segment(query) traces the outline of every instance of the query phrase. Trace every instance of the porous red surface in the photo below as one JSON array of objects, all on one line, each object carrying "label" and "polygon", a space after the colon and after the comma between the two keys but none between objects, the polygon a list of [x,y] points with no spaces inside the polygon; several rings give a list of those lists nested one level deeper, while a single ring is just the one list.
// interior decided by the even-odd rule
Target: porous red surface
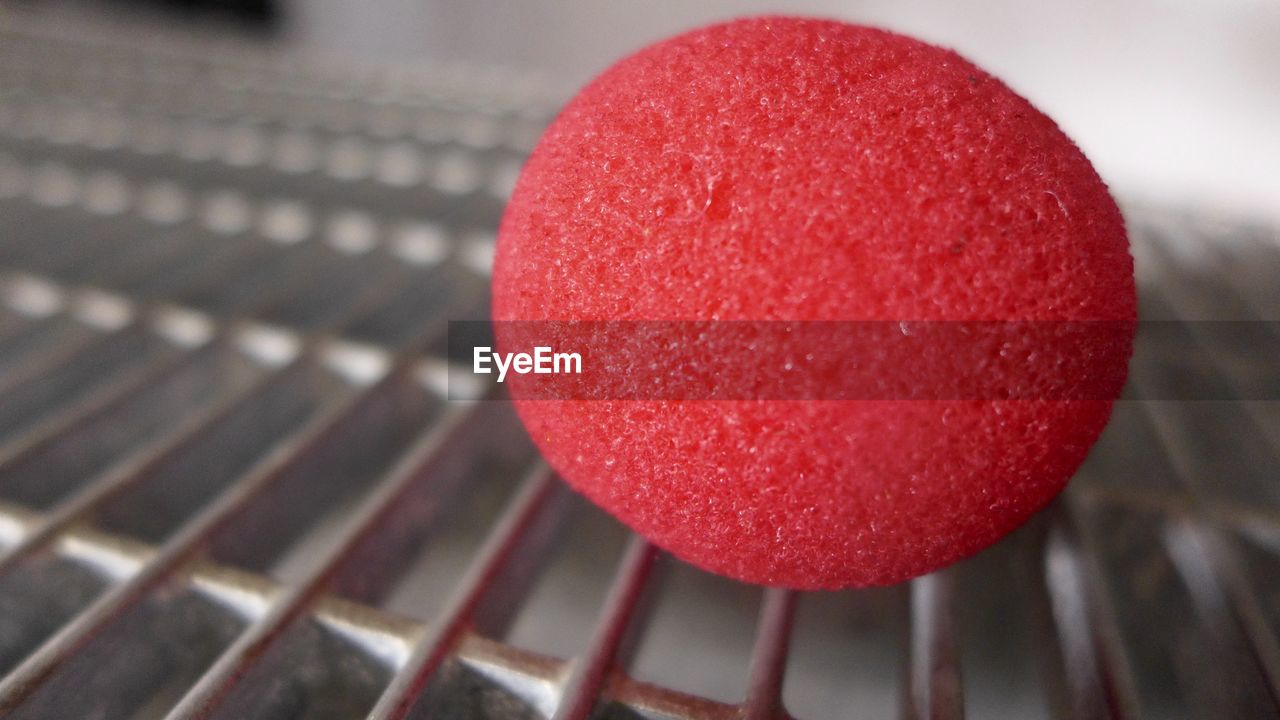
[{"label": "porous red surface", "polygon": [[[501,228],[494,275],[493,312],[496,320],[1132,320],[1136,313],[1132,261],[1120,212],[1087,159],[1053,122],[1006,86],[953,52],[881,30],[822,20],[771,17],[746,19],[699,29],[650,46],[616,64],[582,90],[548,129],[521,175]],[[800,588],[829,588],[893,583],[934,570],[982,549],[1024,522],[1063,489],[1110,416],[1108,399],[822,401],[517,400],[517,410],[548,461],[571,485],[655,543],[694,565],[747,581]],[[1120,384],[1126,372],[1127,347],[1095,369]],[[1037,359],[1048,377],[1056,366],[1051,353]]]}]

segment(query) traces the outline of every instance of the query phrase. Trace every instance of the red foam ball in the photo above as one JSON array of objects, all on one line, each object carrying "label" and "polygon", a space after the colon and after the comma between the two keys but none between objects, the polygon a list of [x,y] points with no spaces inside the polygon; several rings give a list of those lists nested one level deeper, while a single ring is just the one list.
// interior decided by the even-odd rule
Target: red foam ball
[{"label": "red foam ball", "polygon": [[[716,320],[1131,321],[1137,316],[1133,272],[1122,216],[1090,163],[1052,121],[999,81],[953,52],[877,29],[824,20],[766,17],[709,26],[657,43],[615,64],[581,91],[547,130],[519,179],[500,231],[493,286],[495,320]],[[799,588],[831,588],[896,583],[974,554],[1023,523],[1063,488],[1110,417],[1111,398],[788,400],[546,400],[517,396],[516,409],[548,461],[572,486],[652,541],[694,565],[746,581]],[[1118,388],[1127,370],[1129,333],[1118,352],[1099,354],[1094,371]],[[1047,378],[1055,372],[1054,351],[1032,360]]]}]

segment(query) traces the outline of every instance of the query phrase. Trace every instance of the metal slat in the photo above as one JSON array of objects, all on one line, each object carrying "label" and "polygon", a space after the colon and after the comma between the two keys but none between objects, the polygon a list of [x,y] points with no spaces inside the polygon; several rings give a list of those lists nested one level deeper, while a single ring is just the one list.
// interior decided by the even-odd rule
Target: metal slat
[{"label": "metal slat", "polygon": [[333,550],[320,559],[301,581],[274,603],[270,611],[260,619],[232,646],[167,715],[170,720],[204,717],[232,685],[281,633],[314,602],[355,553],[363,541],[376,532],[415,482],[419,481],[430,466],[442,463],[441,454],[459,451],[450,441],[456,441],[460,426],[479,417],[476,407],[462,406],[432,428],[362,504]]},{"label": "metal slat", "polygon": [[1215,575],[1216,584],[1228,594],[1230,604],[1261,669],[1267,679],[1273,701],[1280,705],[1280,642],[1280,630],[1269,620],[1263,609],[1264,603],[1251,588],[1238,550],[1225,536],[1217,525],[1200,524],[1191,528],[1201,546],[1198,550],[1208,559],[1210,571]]},{"label": "metal slat", "polygon": [[214,426],[256,397],[267,385],[277,380],[275,375],[267,374],[256,382],[200,411],[192,417],[185,418],[175,432],[156,446],[145,448],[135,457],[126,460],[115,470],[107,473],[80,491],[56,505],[49,513],[42,515],[34,528],[30,528],[19,543],[0,556],[0,575],[4,574],[14,563],[44,546],[78,520],[145,477],[155,468],[171,460],[200,439]]},{"label": "metal slat", "polygon": [[[1168,537],[1170,555],[1184,572],[1187,582],[1199,604],[1208,613],[1227,614],[1240,625],[1240,633],[1249,646],[1265,678],[1271,698],[1276,702],[1275,712],[1280,713],[1280,642],[1260,611],[1261,602],[1241,579],[1240,562],[1231,544],[1214,525],[1179,514]],[[1198,482],[1222,483],[1222,475],[1203,453],[1185,452],[1187,433],[1196,434],[1196,416],[1187,403],[1161,403],[1159,412],[1152,403],[1142,403],[1147,417],[1160,435],[1176,474],[1183,484],[1195,488]],[[1185,278],[1176,271],[1168,254],[1157,248],[1152,238],[1144,233],[1139,235],[1153,250],[1147,257],[1157,259],[1164,281],[1159,289],[1184,311],[1205,319],[1227,316],[1247,318],[1250,322],[1261,322],[1255,312],[1228,287],[1219,287],[1212,299],[1205,297],[1197,301],[1187,296]],[[1240,383],[1227,361],[1192,323],[1193,331],[1225,378],[1247,397],[1251,389]],[[1247,411],[1248,403],[1232,403],[1228,407],[1237,412],[1263,435],[1268,435],[1266,421]],[[1280,452],[1272,437],[1270,466],[1274,467]],[[1148,378],[1135,376],[1135,383],[1141,388]],[[1255,462],[1250,465],[1256,471],[1265,463]],[[1223,270],[1216,262],[1213,270]]]},{"label": "metal slat", "polygon": [[[1280,698],[1276,677],[1268,674],[1267,660],[1276,658],[1276,643],[1265,625],[1248,626],[1250,615],[1240,607],[1232,606],[1245,597],[1250,605],[1257,605],[1246,586],[1237,586],[1228,592],[1221,573],[1215,565],[1215,554],[1209,550],[1209,530],[1189,518],[1174,518],[1169,523],[1164,536],[1166,548],[1190,590],[1197,610],[1224,652],[1213,653],[1244,677],[1261,674],[1265,682],[1266,697],[1256,702],[1242,703],[1228,709],[1235,717],[1245,717],[1251,713],[1263,718],[1280,715],[1280,704],[1267,709],[1263,704],[1268,700],[1275,704]],[[1219,543],[1216,549],[1219,556],[1226,549]]]},{"label": "metal slat", "polygon": [[574,662],[573,670],[565,683],[553,720],[587,720],[596,706],[605,687],[609,672],[616,667],[625,668],[634,649],[635,639],[647,619],[643,611],[638,612],[650,587],[650,578],[659,555],[657,549],[641,537],[632,535],[584,654]]},{"label": "metal slat", "polygon": [[[244,98],[244,93],[211,92],[202,93],[193,104],[177,105],[172,94],[167,93],[148,98],[131,97],[131,111],[137,113],[164,113],[176,123],[192,117],[215,125],[232,126],[235,116],[243,115],[243,110],[233,98]],[[494,141],[475,142],[466,137],[466,126],[448,127],[459,123],[442,122],[443,118],[436,118],[427,132],[401,131],[398,135],[428,149],[449,144],[523,157],[531,149],[529,139],[516,137],[499,129]],[[383,140],[386,134],[379,132],[368,124],[327,122],[325,117],[303,116],[311,121],[309,129],[320,130],[333,135],[355,135],[371,141]],[[258,103],[256,115],[277,126],[292,129],[301,124],[296,116],[295,104],[285,101],[278,107],[270,107],[265,103]],[[95,101],[116,97],[118,93],[106,93],[93,86],[87,86],[83,91],[59,96],[67,100],[83,97]],[[367,118],[392,106],[384,101],[380,104],[357,100],[362,104],[361,117]],[[512,119],[510,123],[524,123],[539,128],[551,118],[549,113],[534,119]],[[145,90],[155,87],[152,81],[136,78],[126,80],[131,86],[130,90]],[[424,103],[402,106],[398,109],[410,114],[420,114]],[[293,78],[288,81],[295,93],[288,100],[297,100],[296,89],[305,86]],[[78,76],[73,72],[57,74],[61,78],[74,79]],[[312,99],[321,99],[317,93]],[[31,97],[48,97],[32,94]]]},{"label": "metal slat", "polygon": [[0,392],[39,376],[50,368],[61,364],[86,348],[100,331],[92,329],[63,315],[56,315],[36,321],[12,338],[0,368],[4,374],[0,381]]},{"label": "metal slat", "polygon": [[[1230,284],[1222,283],[1197,293],[1189,291],[1198,285],[1178,268],[1169,251],[1161,245],[1172,241],[1159,242],[1156,229],[1142,228],[1133,234],[1134,246],[1143,249],[1142,256],[1163,279],[1160,283],[1148,289],[1147,294],[1153,300],[1167,302],[1170,310],[1183,319],[1193,340],[1217,371],[1213,378],[1228,383],[1242,401],[1236,404],[1270,443],[1275,457],[1280,457],[1280,426],[1259,413],[1259,404],[1248,401],[1259,398],[1275,397],[1265,394],[1268,388],[1259,387],[1258,378],[1241,378],[1231,370],[1250,365],[1260,369],[1264,385],[1269,380],[1273,390],[1279,380],[1269,363],[1237,362],[1231,348],[1225,348],[1214,342],[1206,327],[1217,321],[1243,321],[1261,326],[1268,341],[1266,348],[1253,348],[1251,352],[1280,349],[1280,328],[1273,318],[1261,318],[1258,310],[1246,302]],[[1229,276],[1213,254],[1207,252],[1203,260],[1213,275],[1224,278]]]},{"label": "metal slat", "polygon": [[[53,443],[59,438],[102,417],[127,402],[151,384],[180,371],[186,359],[175,350],[173,355],[139,365],[82,396],[63,406],[50,417],[40,419],[38,423],[0,447],[0,466],[6,466]],[[97,353],[95,348],[85,349],[87,363],[92,364]],[[140,334],[151,332],[146,328],[136,327],[128,332]],[[103,342],[119,342],[120,336],[105,337]]]},{"label": "metal slat", "polygon": [[777,588],[769,588],[765,592],[750,669],[750,679],[748,696],[743,707],[744,720],[772,720],[786,716],[782,704],[782,689],[786,668],[797,597],[794,591]]},{"label": "metal slat", "polygon": [[955,626],[952,605],[954,601],[954,582],[948,570],[911,580],[909,597],[910,621],[907,684],[904,696],[903,717],[909,720],[963,720],[964,709]]},{"label": "metal slat", "polygon": [[193,352],[177,370],[160,374],[152,383],[73,433],[65,434],[0,468],[0,491],[6,498],[40,510],[49,510],[121,463],[128,464],[163,443],[186,425],[189,418],[198,418],[207,407],[217,403],[221,394],[234,395],[252,383],[262,368],[219,345]]},{"label": "metal slat", "polygon": [[526,479],[520,492],[511,502],[440,616],[430,627],[369,715],[369,720],[399,720],[407,715],[433,674],[457,643],[470,628],[483,600],[498,584],[505,566],[512,557],[556,488],[554,475],[545,466],[537,469]]},{"label": "metal slat", "polygon": [[1097,570],[1083,550],[1077,529],[1062,502],[1051,511],[1046,537],[1037,562],[1046,592],[1044,599],[1048,606],[1043,619],[1051,622],[1050,637],[1055,655],[1049,666],[1055,671],[1061,670],[1066,704],[1075,718],[1111,718],[1125,720],[1139,717],[1137,694],[1134,688],[1128,658],[1124,653],[1113,616],[1114,610],[1108,601]]},{"label": "metal slat", "polygon": [[381,382],[349,398],[313,420],[300,432],[269,456],[186,525],[181,532],[163,545],[156,554],[138,573],[97,600],[23,662],[19,667],[0,680],[0,713],[13,708],[106,624],[146,596],[147,592],[196,555],[210,537],[276,481],[285,476],[291,466],[301,462],[337,435],[345,425],[359,422],[363,409],[392,378],[388,377]]},{"label": "metal slat", "polygon": [[[307,224],[306,237],[300,239],[306,246],[296,248],[276,243],[264,243],[252,254],[241,258],[234,268],[223,268],[215,263],[212,274],[206,270],[203,280],[182,290],[181,301],[231,318],[264,317],[270,321],[279,311],[296,313],[298,307],[309,307],[317,303],[300,304],[308,292],[316,292],[318,287],[334,290],[317,272],[338,273],[346,277],[348,283],[354,278],[353,271],[342,265],[357,262],[386,262],[387,256],[376,250],[362,260],[354,259],[334,250],[330,245],[340,248],[340,241],[332,240],[327,244],[318,244],[320,234],[313,217]],[[286,324],[310,334],[326,333],[349,324],[364,311],[369,310],[396,291],[398,284],[382,279],[357,295],[352,302],[334,312],[308,320],[283,319]],[[394,256],[389,271],[399,277],[402,284],[410,279],[405,267],[411,262]],[[304,208],[302,212],[310,217],[315,213]],[[162,232],[175,232],[170,227]],[[326,296],[324,302],[333,302]]]},{"label": "metal slat", "polygon": [[[220,162],[193,161],[174,149],[155,154],[128,147],[101,151],[80,145],[63,145],[40,141],[38,155],[55,158],[58,164],[103,169],[125,174],[157,176],[181,175],[187,185],[203,190],[226,186],[238,186],[255,195],[304,196],[323,206],[347,206],[378,211],[382,214],[405,214],[424,213],[438,217],[465,216],[488,219],[486,223],[497,223],[503,199],[491,197],[496,169],[502,161],[492,161],[486,154],[429,146],[423,149],[424,156],[433,157],[438,172],[425,174],[409,187],[364,177],[347,177],[320,169],[303,173],[286,172],[262,161],[242,166]],[[331,155],[354,140],[353,136],[338,136],[323,150]],[[175,129],[178,123],[170,118],[154,119],[168,129]],[[372,148],[363,148],[358,153],[372,166]],[[249,126],[267,142],[268,135],[254,126]],[[387,152],[386,143],[379,141],[379,152]],[[13,151],[33,143],[27,139]],[[6,141],[4,131],[0,128],[0,141]],[[15,143],[10,132],[7,143]]]},{"label": "metal slat", "polygon": [[[1280,714],[1280,646],[1275,633],[1258,610],[1261,602],[1245,582],[1240,581],[1240,562],[1232,545],[1214,524],[1193,516],[1171,513],[1176,530],[1170,540],[1170,555],[1186,574],[1187,584],[1202,607],[1221,616],[1225,612],[1240,624],[1239,631],[1258,661],[1272,697],[1277,703],[1276,712]],[[1168,433],[1169,414],[1149,411],[1148,415],[1166,443],[1172,443]],[[1181,453],[1170,453],[1179,476],[1185,478],[1189,470],[1185,464],[1177,462]],[[1230,610],[1216,600],[1220,598],[1228,602]]]},{"label": "metal slat", "polygon": [[[343,275],[351,283],[356,271],[344,265],[360,262],[334,250],[343,251],[342,239],[330,237],[327,246],[314,242],[321,234],[315,227],[314,211],[302,209],[309,219],[306,225],[307,236],[299,239],[312,246],[294,250],[286,246],[266,244],[256,256],[260,260],[237,265],[243,272],[210,276],[204,283],[204,292],[192,297],[193,287],[184,291],[185,302],[199,306],[212,305],[223,315],[272,315],[278,306],[298,305],[299,295],[314,288],[317,270]],[[395,290],[384,286],[391,283],[375,282],[358,300],[326,322],[321,321],[316,328],[301,328],[302,323],[288,323],[310,332],[321,332],[326,328],[346,322],[349,315],[358,314],[364,306]],[[155,233],[174,233],[174,229],[162,223]],[[287,271],[287,281],[281,283],[275,276]],[[225,283],[233,288],[229,296],[223,294]],[[248,274],[257,284],[244,282],[243,274]],[[277,265],[262,266],[261,259],[269,260]],[[384,255],[372,254],[371,259],[382,260]],[[410,209],[419,210],[415,204]]]}]

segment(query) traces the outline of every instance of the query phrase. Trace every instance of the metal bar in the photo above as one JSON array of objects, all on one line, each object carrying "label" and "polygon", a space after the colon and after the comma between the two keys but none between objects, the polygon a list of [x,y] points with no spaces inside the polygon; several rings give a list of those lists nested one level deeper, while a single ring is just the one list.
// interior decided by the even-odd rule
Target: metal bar
[{"label": "metal bar", "polygon": [[[51,368],[56,367],[83,351],[90,350],[98,343],[102,342],[104,338],[85,337],[62,340],[60,344],[47,348],[41,348],[34,354],[22,358],[0,378],[0,391],[34,380]],[[61,316],[55,315],[43,320],[47,323]],[[106,333],[107,338],[111,337],[113,333]]]},{"label": "metal bar", "polygon": [[174,433],[153,446],[145,448],[133,457],[125,460],[115,471],[109,471],[85,488],[62,502],[30,528],[19,543],[0,556],[0,575],[4,575],[21,559],[43,547],[74,523],[94,509],[143,479],[155,468],[172,459],[201,438],[219,422],[253,399],[261,390],[278,379],[279,374],[269,373],[254,383],[183,421]]},{"label": "metal bar", "polygon": [[[1207,618],[1206,622],[1216,624],[1214,636],[1227,642],[1234,633],[1232,628],[1222,626],[1232,623],[1243,623],[1247,616],[1239,607],[1231,607],[1236,595],[1227,591],[1220,572],[1214,563],[1215,555],[1210,551],[1208,537],[1210,531],[1189,517],[1176,517],[1169,520],[1164,537],[1164,543],[1169,555],[1182,576],[1199,611]],[[1267,689],[1273,702],[1278,698],[1276,678],[1268,673],[1267,660],[1275,661],[1276,655],[1274,639],[1263,638],[1270,630],[1265,625],[1239,628],[1249,649],[1232,655],[1251,655],[1258,662],[1258,669],[1266,681]],[[1218,546],[1219,553],[1226,549]],[[1240,593],[1244,588],[1235,588]]]},{"label": "metal bar", "polygon": [[[276,308],[307,289],[307,284],[325,279],[314,277],[314,271],[326,252],[336,252],[326,247],[283,247],[270,242],[256,242],[276,263],[284,263],[289,271],[281,282],[279,278],[251,296],[251,302],[239,298],[229,307],[216,307],[215,313],[221,316],[220,324],[231,325],[241,322],[251,322],[256,318],[269,318]],[[311,337],[329,336],[340,337],[344,330],[407,284],[413,281],[412,270],[405,260],[396,260],[404,266],[395,266],[369,290],[362,292],[348,309],[315,323],[315,327],[295,328]],[[201,277],[193,280],[184,291],[183,310],[228,301],[223,297],[208,294],[215,291],[217,277]],[[416,351],[427,342],[443,335],[444,322],[427,324],[416,339],[403,344],[407,351]],[[41,277],[42,282],[63,292],[92,291],[92,287],[73,286]],[[148,304],[139,308],[138,315],[151,315],[156,308]],[[370,258],[381,258],[380,252],[387,251],[384,246],[371,250]],[[309,240],[315,240],[320,231],[311,231]],[[229,270],[216,265],[214,270],[228,270],[215,275],[225,275]],[[194,290],[198,297],[194,302],[191,296]],[[196,309],[197,313],[205,314],[205,309]],[[340,260],[335,253],[333,261]],[[249,262],[253,258],[240,258]]]},{"label": "metal bar", "polygon": [[[1185,542],[1169,546],[1170,555],[1184,572],[1191,566],[1202,567],[1193,560],[1202,556],[1213,558],[1207,568],[1188,577],[1188,586],[1203,606],[1204,593],[1221,593],[1231,607],[1231,615],[1239,625],[1246,642],[1258,663],[1258,668],[1280,713],[1280,643],[1261,609],[1261,603],[1244,577],[1235,548],[1205,518],[1212,515],[1212,510],[1201,507],[1201,502],[1186,508],[1186,515],[1178,512],[1174,520],[1185,530],[1179,535]],[[1150,403],[1143,403],[1146,415],[1166,448],[1170,448],[1174,437],[1168,416],[1154,411]],[[1189,475],[1196,470],[1185,465],[1195,460],[1185,458],[1183,453],[1169,452],[1177,479],[1194,495],[1196,491]],[[1194,577],[1207,587],[1198,587],[1189,581]],[[1256,418],[1250,413],[1245,413],[1246,417]]]},{"label": "metal bar", "polygon": [[1141,710],[1129,658],[1123,649],[1114,608],[1108,599],[1111,594],[1094,557],[1090,555],[1067,503],[1063,502],[1050,511],[1054,513],[1045,551],[1044,570],[1061,653],[1067,674],[1066,679],[1077,717],[1086,718],[1113,718],[1124,720],[1141,717]]},{"label": "metal bar", "polygon": [[290,468],[326,444],[346,426],[359,421],[365,406],[376,399],[395,378],[390,374],[378,383],[354,395],[314,420],[260,463],[242,479],[186,525],[182,532],[165,543],[147,565],[136,574],[98,599],[0,681],[0,713],[9,712],[114,618],[118,617],[143,598],[173,572],[195,556],[211,536],[276,481],[286,476]]},{"label": "metal bar", "polygon": [[1268,620],[1262,602],[1251,588],[1237,553],[1231,543],[1220,531],[1204,522],[1188,519],[1194,539],[1200,546],[1200,550],[1208,560],[1209,570],[1215,577],[1215,581],[1225,592],[1268,686],[1273,701],[1280,707],[1280,643],[1277,639],[1276,629]]},{"label": "metal bar", "polygon": [[782,693],[796,604],[798,597],[797,593],[783,588],[768,588],[765,592],[750,669],[750,684],[747,698],[743,706],[743,720],[775,720],[786,716],[782,700]]},{"label": "metal bar", "polygon": [[[202,98],[205,102],[201,114],[197,115],[188,109],[176,108],[152,99],[138,98],[128,108],[137,116],[142,114],[161,115],[173,122],[182,122],[194,117],[216,126],[228,127],[234,124],[232,120],[214,117],[222,113],[228,114],[241,111],[231,103],[223,103],[217,92],[210,92]],[[453,129],[448,135],[428,140],[411,133],[403,138],[430,151],[447,142],[465,144],[462,134]],[[489,151],[511,157],[524,157],[527,153],[525,149],[512,146],[503,136]],[[372,142],[385,140],[357,124],[352,127],[340,129],[342,134],[356,136]],[[156,79],[120,78],[137,90],[155,87]],[[93,108],[92,104],[70,98],[63,98],[71,101],[67,105],[78,108]],[[24,106],[37,103],[42,96],[37,95],[20,100],[17,104]],[[284,124],[289,120],[285,113],[277,113],[269,121]],[[58,76],[74,80],[78,75],[62,74]],[[305,84],[291,83],[294,87],[305,88]],[[338,133],[337,129],[329,127],[328,132]],[[316,94],[309,94],[313,98],[323,97]],[[418,109],[405,105],[406,110]],[[373,104],[356,99],[363,104]]]},{"label": "metal bar", "polygon": [[[1189,515],[1173,520],[1182,531],[1175,534],[1183,541],[1167,543],[1172,558],[1188,577],[1188,586],[1202,606],[1213,606],[1204,596],[1221,594],[1231,608],[1231,612],[1252,652],[1272,698],[1280,712],[1280,644],[1261,610],[1261,602],[1245,580],[1235,548],[1213,527],[1201,519],[1207,514],[1198,504],[1188,509]],[[1192,454],[1180,451],[1176,423],[1170,412],[1182,413],[1184,423],[1190,420],[1186,408],[1180,405],[1159,413],[1150,403],[1142,403],[1144,412],[1164,446],[1179,483],[1196,495],[1196,479],[1213,478],[1215,468]],[[1162,295],[1181,311],[1201,315],[1211,314],[1224,302],[1258,322],[1257,310],[1242,297],[1233,294],[1232,299],[1191,297],[1177,276],[1181,271],[1165,249],[1149,235],[1142,234],[1150,256],[1156,259],[1166,276],[1175,278],[1162,284]],[[1194,322],[1190,323],[1197,342],[1207,350],[1210,360],[1236,390],[1243,390],[1241,380],[1232,374],[1230,365]],[[1237,404],[1272,449],[1272,463],[1280,453],[1280,436],[1247,402]],[[1214,256],[1213,271],[1225,273],[1221,258]],[[1201,587],[1190,582],[1191,578],[1200,579]],[[1134,379],[1140,386],[1145,378]]]},{"label": "metal bar", "polygon": [[433,674],[470,627],[471,621],[487,592],[496,584],[506,563],[519,548],[523,538],[557,486],[554,474],[546,466],[540,466],[526,479],[520,492],[509,505],[438,620],[432,625],[409,659],[399,671],[369,715],[369,720],[400,720],[405,717]]},{"label": "metal bar", "polygon": [[[1216,315],[1215,308],[1204,303],[1209,302],[1218,304],[1229,303],[1231,309],[1247,315],[1248,320],[1261,322],[1256,309],[1233,289],[1221,288],[1228,299],[1221,297],[1199,300],[1184,287],[1186,283],[1176,277],[1183,272],[1157,240],[1148,233],[1134,233],[1134,243],[1141,242],[1147,249],[1146,257],[1154,261],[1167,280],[1154,289],[1154,293],[1165,299],[1173,310],[1195,321],[1187,323],[1195,342],[1218,370],[1229,379],[1230,388],[1237,392],[1244,392],[1240,399],[1249,400],[1248,391],[1237,378],[1229,376],[1230,367],[1221,348],[1216,346],[1198,321],[1225,319]],[[1259,413],[1257,404],[1249,402],[1240,402],[1239,406],[1264,438],[1269,442],[1275,455],[1280,457],[1280,430]],[[1220,263],[1215,262],[1212,270],[1226,274]],[[1274,322],[1264,324],[1274,334]],[[1243,319],[1237,316],[1228,319],[1236,320]]]},{"label": "metal bar", "polygon": [[588,720],[604,687],[609,673],[615,666],[625,666],[631,648],[626,647],[627,634],[638,635],[637,629],[648,619],[637,614],[637,609],[642,603],[659,551],[640,536],[632,535],[583,656],[575,661],[572,672],[566,682],[553,720]]},{"label": "metal bar", "polygon": [[[361,294],[358,298],[341,312],[326,321],[325,326],[336,335],[345,336],[349,327],[361,317],[384,307],[407,286],[416,281],[421,281],[410,267],[401,266],[377,280],[374,287]],[[371,255],[378,253],[379,249],[370,250]]]},{"label": "metal bar", "polygon": [[303,248],[302,245],[313,241],[316,231],[311,229],[309,237],[295,245],[284,247],[263,242],[263,248],[274,256],[264,260],[262,265],[248,270],[224,284],[214,284],[203,298],[196,298],[198,307],[209,307],[214,314],[239,318],[266,318],[272,308],[308,286],[315,278],[323,259],[316,248]]},{"label": "metal bar", "polygon": [[333,550],[317,562],[303,581],[290,589],[228,649],[166,716],[170,720],[204,717],[275,639],[281,635],[294,620],[304,613],[328,586],[364,541],[376,532],[412,486],[426,475],[430,479],[429,468],[442,461],[443,454],[460,451],[455,441],[463,425],[479,418],[478,405],[460,407],[437,423],[364,501]]},{"label": "metal bar", "polygon": [[[378,251],[371,249],[366,257],[350,259],[335,256],[330,259],[334,266],[326,275],[314,277],[309,287],[302,287],[265,311],[263,316],[270,321],[301,329],[309,333],[330,331],[340,335],[338,328],[344,327],[352,315],[376,304],[397,289],[397,284],[410,280],[410,270],[394,258],[373,255]],[[341,305],[324,307],[327,298],[318,297],[317,291],[330,297],[343,295]],[[313,248],[311,252],[328,254],[341,252],[328,247],[327,243]],[[381,267],[382,273],[366,267],[384,259],[392,265]],[[362,263],[367,266],[360,272],[341,265]],[[305,309],[304,316],[299,316],[299,308]],[[319,316],[315,315],[319,306]]]},{"label": "metal bar", "polygon": [[[274,292],[266,300],[260,294],[250,309],[235,314],[214,316],[194,305],[172,303],[159,300],[151,300],[134,305],[133,320],[128,326],[111,333],[101,340],[92,341],[96,347],[131,333],[151,332],[146,326],[157,318],[167,314],[185,314],[213,320],[216,333],[236,335],[248,328],[266,326],[279,327],[260,321],[257,317],[276,296]],[[340,332],[341,326],[329,323],[305,332],[288,326],[284,329],[303,338],[308,345],[318,347],[328,341],[345,341]],[[93,286],[70,286],[46,277],[26,274],[26,277],[35,278],[41,283],[55,289],[65,295],[74,296],[80,294],[102,292]],[[393,349],[380,346],[374,346],[391,356],[404,357],[407,364],[409,352],[397,352]],[[432,326],[426,330],[431,337],[437,337],[445,331],[444,327]],[[263,241],[259,243],[264,249],[275,247],[284,253],[297,248],[280,249],[272,243]],[[6,279],[0,273],[0,289]],[[5,451],[0,447],[0,459]],[[369,344],[356,341],[360,346]]]},{"label": "metal bar", "polygon": [[952,599],[954,592],[954,580],[950,571],[940,571],[911,581],[909,592],[910,623],[908,653],[908,673],[904,695],[903,720],[963,720],[964,708]]},{"label": "metal bar", "polygon": [[[1021,601],[1027,611],[1029,645],[1044,685],[1048,716],[1060,720],[1091,720],[1107,718],[1106,714],[1097,709],[1102,704],[1094,704],[1089,712],[1080,712],[1076,709],[1081,703],[1081,694],[1074,692],[1069,677],[1072,669],[1065,660],[1058,624],[1055,620],[1055,607],[1050,595],[1047,565],[1048,541],[1050,520],[1057,514],[1054,509],[1048,509],[1035,516],[1029,521],[1026,529],[1020,532],[1021,538],[1011,563],[1016,587]],[[1075,618],[1076,627],[1087,627],[1086,620],[1082,615]],[[1092,671],[1096,666],[1091,662],[1086,666]],[[1076,609],[1083,608],[1083,603],[1076,603]]]},{"label": "metal bar", "polygon": [[[272,259],[286,263],[287,274],[283,278],[257,289],[250,303],[239,306],[245,302],[242,298],[235,307],[221,309],[220,314],[235,316],[231,319],[249,318],[269,314],[277,306],[305,289],[309,282],[317,280],[315,274],[325,257],[320,253],[333,252],[335,261],[342,257],[327,247],[317,247],[302,251],[292,248],[284,248],[265,241],[261,246],[266,249],[275,248],[281,254]],[[316,328],[309,329],[308,334],[314,335],[331,331],[346,322],[349,314],[359,311],[357,307],[349,309],[336,317],[327,319]],[[378,282],[373,289],[365,291],[364,295],[372,300],[391,291],[386,288],[387,282]],[[313,240],[319,235],[319,231],[312,229],[307,240]],[[64,289],[68,287],[65,283],[50,282],[49,285]]]},{"label": "metal bar", "polygon": [[[6,465],[48,444],[57,438],[86,424],[126,402],[138,393],[159,380],[181,370],[188,358],[180,353],[171,357],[161,358],[126,372],[122,376],[90,392],[68,407],[64,408],[0,447],[0,466]],[[105,338],[102,342],[119,341],[125,332],[142,333],[150,331],[139,326]],[[94,352],[91,347],[84,352]]]}]

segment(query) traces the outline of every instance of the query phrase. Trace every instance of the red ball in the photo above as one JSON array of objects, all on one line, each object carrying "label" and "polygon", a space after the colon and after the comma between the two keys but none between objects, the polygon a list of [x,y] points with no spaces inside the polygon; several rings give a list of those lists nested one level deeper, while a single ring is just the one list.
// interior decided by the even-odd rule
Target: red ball
[{"label": "red ball", "polygon": [[[950,51],[882,30],[825,20],[763,17],[705,27],[652,45],[612,66],[579,93],[549,128],[523,170],[501,227],[494,274],[494,320],[1125,321],[1137,317],[1133,267],[1121,214],[1089,162],[1052,121],[996,79]],[[516,409],[548,461],[568,483],[653,542],[696,566],[745,581],[803,589],[891,584],[934,570],[979,551],[1023,523],[1063,488],[1108,420],[1114,393],[1106,397],[804,400],[690,399],[544,400],[517,396]],[[1091,370],[1116,392],[1125,378],[1132,328],[1111,352],[1098,353]],[[1031,357],[1035,372],[1051,378],[1067,350],[1059,347]],[[749,370],[753,355],[736,358]]]}]

